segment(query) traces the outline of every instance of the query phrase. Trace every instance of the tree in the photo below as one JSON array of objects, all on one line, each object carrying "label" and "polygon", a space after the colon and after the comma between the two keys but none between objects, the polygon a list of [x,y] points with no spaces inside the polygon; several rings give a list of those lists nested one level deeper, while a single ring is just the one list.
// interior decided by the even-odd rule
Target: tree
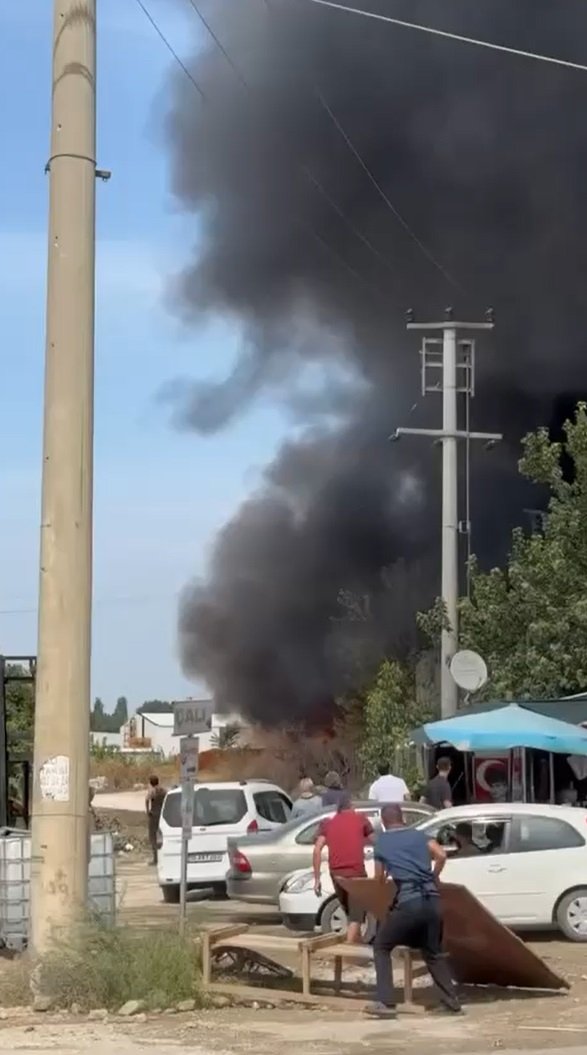
[{"label": "tree", "polygon": [[34,725],[34,689],[31,681],[19,680],[28,673],[25,668],[19,665],[9,664],[6,668],[5,674],[9,679],[6,688],[6,702],[7,736],[9,744],[14,745],[14,753],[20,757],[30,755],[33,747]]},{"label": "tree", "polygon": [[128,702],[126,696],[122,696],[118,698],[112,717],[113,732],[118,732],[128,719]]},{"label": "tree", "polygon": [[107,717],[105,711],[104,705],[101,699],[97,697],[94,702],[94,706],[91,712],[90,721],[90,727],[92,732],[103,732],[107,731]]},{"label": "tree", "polygon": [[173,706],[172,702],[155,699],[146,701],[137,709],[137,714],[152,713],[169,713],[173,712]]},{"label": "tree", "polygon": [[211,737],[211,743],[213,747],[222,750],[227,750],[235,748],[238,744],[241,728],[239,724],[235,722],[229,723],[223,727],[219,728]]},{"label": "tree", "polygon": [[[471,596],[460,601],[459,637],[461,647],[476,649],[487,661],[490,678],[483,695],[504,699],[555,698],[587,689],[587,405],[579,403],[573,420],[565,423],[562,442],[552,442],[545,428],[524,437],[520,471],[527,478],[548,491],[548,505],[538,530],[526,535],[520,528],[513,531],[511,550],[505,567],[483,572],[476,561],[472,561]],[[419,621],[436,639],[444,616],[440,602]]]},{"label": "tree", "polygon": [[370,778],[376,775],[378,764],[385,762],[402,770],[402,774],[409,785],[415,776],[413,762],[407,749],[409,734],[418,725],[427,718],[416,701],[415,680],[412,670],[398,662],[385,660],[382,664],[372,686],[367,693],[364,714],[364,734],[360,752],[365,777]]}]

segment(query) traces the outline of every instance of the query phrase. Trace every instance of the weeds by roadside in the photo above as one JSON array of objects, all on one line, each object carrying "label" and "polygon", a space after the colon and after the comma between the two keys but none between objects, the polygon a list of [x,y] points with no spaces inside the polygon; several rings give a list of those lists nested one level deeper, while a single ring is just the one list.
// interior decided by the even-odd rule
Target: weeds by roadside
[{"label": "weeds by roadside", "polygon": [[202,1004],[200,964],[199,952],[191,936],[180,937],[176,929],[169,928],[145,931],[130,927],[107,927],[90,921],[81,927],[66,941],[58,941],[35,967],[27,956],[12,964],[0,979],[0,1004],[6,1006],[25,1006],[31,1002],[31,976],[34,968],[35,986],[55,1009],[66,1009],[76,1005],[83,1013],[98,1008],[116,1011],[129,1000],[141,1001],[146,1010],[170,1008],[183,1000],[194,1000],[198,1006]]}]

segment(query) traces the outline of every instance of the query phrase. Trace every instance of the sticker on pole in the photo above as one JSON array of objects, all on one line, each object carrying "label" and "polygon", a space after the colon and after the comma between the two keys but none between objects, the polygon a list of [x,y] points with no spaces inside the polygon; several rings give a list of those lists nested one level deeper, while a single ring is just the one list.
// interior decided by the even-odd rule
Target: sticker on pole
[{"label": "sticker on pole", "polygon": [[41,767],[39,773],[39,782],[42,800],[65,803],[70,801],[70,761],[68,757],[60,755],[48,759]]},{"label": "sticker on pole", "polygon": [[198,765],[198,755],[199,743],[197,739],[190,737],[185,737],[180,740],[180,771],[182,783],[189,780],[195,782],[197,777]]},{"label": "sticker on pole", "polygon": [[182,832],[184,840],[188,840],[192,837],[194,821],[194,790],[193,783],[189,780],[182,783],[181,796],[181,810]]}]

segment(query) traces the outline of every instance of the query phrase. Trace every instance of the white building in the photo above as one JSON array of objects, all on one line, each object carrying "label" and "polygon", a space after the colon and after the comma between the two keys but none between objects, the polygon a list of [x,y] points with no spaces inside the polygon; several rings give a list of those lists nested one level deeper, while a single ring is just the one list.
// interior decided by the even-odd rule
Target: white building
[{"label": "white building", "polygon": [[174,717],[172,713],[147,713],[134,715],[121,727],[122,747],[123,752],[148,752],[158,754],[164,757],[170,757],[178,753],[179,747],[179,740],[173,736]]},{"label": "white building", "polygon": [[[120,733],[122,744],[121,750],[126,753],[152,752],[167,758],[178,755],[180,738],[173,735],[174,719],[173,712],[135,714],[123,726]],[[214,739],[219,730],[230,724],[238,724],[244,729],[239,743],[243,744],[247,742],[245,726],[237,715],[218,714],[212,711],[212,701],[193,701],[203,705],[210,704],[209,729],[197,736],[200,752],[202,753],[214,747]]]},{"label": "white building", "polygon": [[91,748],[102,748],[114,751],[120,751],[122,747],[122,733],[104,732],[90,732],[90,744]]}]

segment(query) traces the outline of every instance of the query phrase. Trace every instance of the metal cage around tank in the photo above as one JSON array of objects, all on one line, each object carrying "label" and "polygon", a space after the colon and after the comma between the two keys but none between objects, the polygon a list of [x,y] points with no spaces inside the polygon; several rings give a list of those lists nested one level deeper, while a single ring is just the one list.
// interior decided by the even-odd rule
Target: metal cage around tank
[{"label": "metal cage around tank", "polygon": [[[0,947],[17,950],[25,948],[28,943],[30,919],[30,884],[31,842],[30,833],[20,830],[4,829],[0,836]],[[88,916],[97,918],[106,925],[114,925],[116,916],[116,878],[112,834],[105,832],[91,834],[89,867]]]}]

